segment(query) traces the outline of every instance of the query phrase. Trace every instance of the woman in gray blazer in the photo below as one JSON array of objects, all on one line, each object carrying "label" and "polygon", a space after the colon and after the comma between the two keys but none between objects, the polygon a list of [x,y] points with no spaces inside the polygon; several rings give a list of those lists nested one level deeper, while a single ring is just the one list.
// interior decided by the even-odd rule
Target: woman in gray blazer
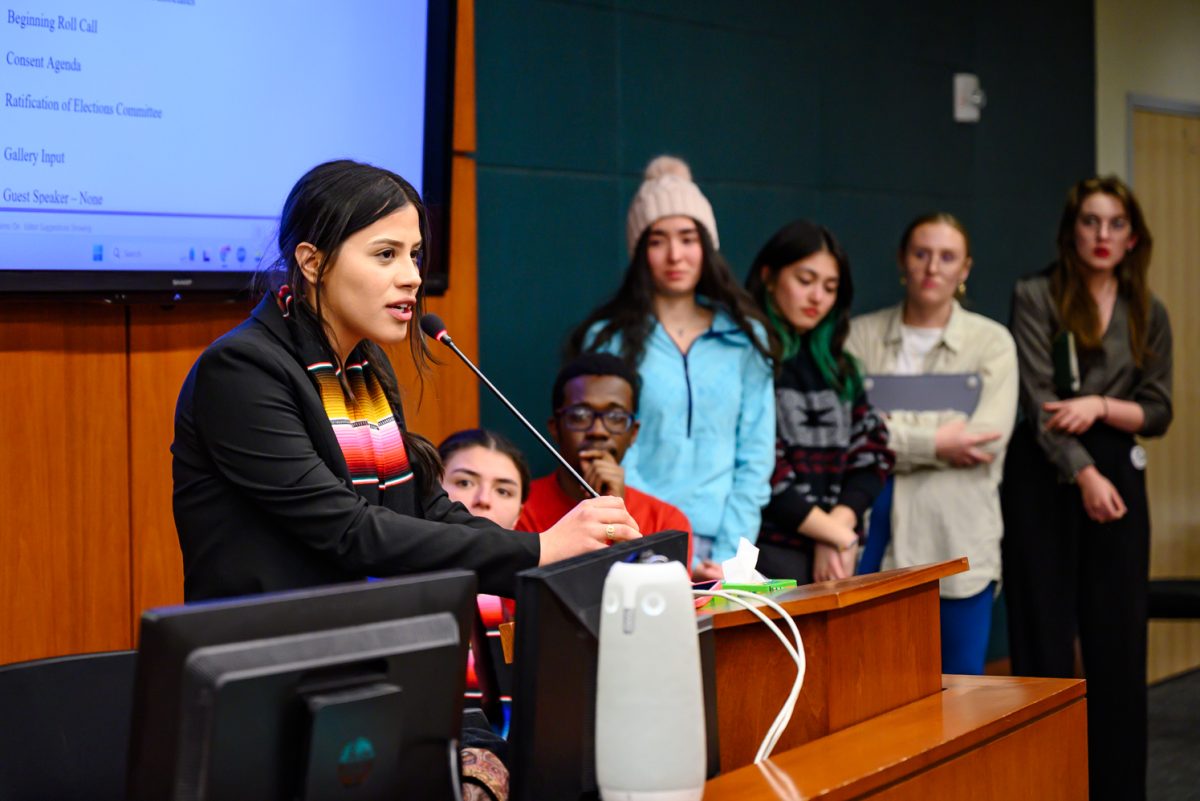
[{"label": "woman in gray blazer", "polygon": [[1147,752],[1146,670],[1150,524],[1145,482],[1146,454],[1134,436],[1162,436],[1171,421],[1172,332],[1164,305],[1150,293],[1147,281],[1152,239],[1135,196],[1118,178],[1083,180],[1071,189],[1058,228],[1058,258],[1048,269],[1020,280],[1014,290],[1011,325],[1019,356],[1022,421],[1012,439],[1003,484],[1005,531],[1003,558],[1013,672],[1017,675],[1072,677],[1075,672],[1075,637],[1079,637],[1088,689],[1088,728],[1091,799],[1144,799]]}]

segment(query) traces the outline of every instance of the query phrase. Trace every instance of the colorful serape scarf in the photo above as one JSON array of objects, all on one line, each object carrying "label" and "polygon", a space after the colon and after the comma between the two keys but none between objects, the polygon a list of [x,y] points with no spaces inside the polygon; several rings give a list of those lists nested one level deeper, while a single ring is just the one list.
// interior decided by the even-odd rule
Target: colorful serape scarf
[{"label": "colorful serape scarf", "polygon": [[328,350],[317,333],[318,323],[310,311],[294,303],[290,289],[285,285],[279,289],[276,299],[284,317],[288,320],[308,373],[312,379],[347,464],[352,483],[357,493],[370,503],[385,506],[406,514],[414,513],[415,494],[412,470],[402,436],[403,420],[397,418],[376,371],[366,358],[361,346],[351,351],[345,368],[348,393],[341,379],[341,371],[330,358]]},{"label": "colorful serape scarf", "polygon": [[346,380],[354,397],[347,396],[340,379],[342,373],[329,361],[318,362],[305,366],[314,380],[355,486],[374,486],[381,492],[412,480],[413,476],[399,427],[382,386],[366,359],[346,364]]}]

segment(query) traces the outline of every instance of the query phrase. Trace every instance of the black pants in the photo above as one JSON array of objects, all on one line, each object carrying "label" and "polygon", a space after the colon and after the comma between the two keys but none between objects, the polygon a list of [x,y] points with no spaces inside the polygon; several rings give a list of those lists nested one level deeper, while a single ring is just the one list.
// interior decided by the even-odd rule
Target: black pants
[{"label": "black pants", "polygon": [[784,545],[769,543],[760,541],[757,545],[760,551],[757,568],[765,577],[778,579],[783,578],[796,580],[799,585],[813,583],[813,548],[791,548]]},{"label": "black pants", "polygon": [[1147,751],[1147,699],[1146,688],[1147,610],[1150,523],[1142,462],[1133,457],[1134,437],[1099,423],[1079,438],[1094,459],[1097,469],[1112,482],[1127,506],[1127,514],[1118,521],[1098,525],[1085,514],[1078,486],[1060,483],[1055,470],[1042,453],[1027,422],[1017,427],[1009,447],[1001,492],[1005,531],[1002,549],[1004,588],[1008,606],[1009,638],[1014,675],[1066,677],[1074,676],[1074,638],[1080,639],[1087,686],[1090,798],[1144,801]]}]

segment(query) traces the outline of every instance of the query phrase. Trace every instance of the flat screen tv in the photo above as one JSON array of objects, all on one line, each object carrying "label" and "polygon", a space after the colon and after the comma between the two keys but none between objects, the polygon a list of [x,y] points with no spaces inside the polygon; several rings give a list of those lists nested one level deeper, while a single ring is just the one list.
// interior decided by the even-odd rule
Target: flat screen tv
[{"label": "flat screen tv", "polygon": [[331,159],[349,158],[391,169],[415,184],[429,207],[433,232],[425,290],[438,295],[448,286],[446,222],[450,175],[455,3],[450,0],[356,0],[333,4],[316,0],[263,0],[236,2],[98,0],[65,4],[33,0],[5,10],[0,28],[5,78],[0,107],[0,294],[99,297],[117,301],[229,297],[245,292],[258,265],[273,261],[278,217],[288,190],[312,166]]},{"label": "flat screen tv", "polygon": [[468,634],[474,619],[476,576],[467,570],[444,572],[200,603],[147,611],[142,618],[134,688],[133,720],[129,752],[128,797],[134,801],[230,801],[244,797],[260,801],[452,798],[457,772],[457,740],[461,729]]}]

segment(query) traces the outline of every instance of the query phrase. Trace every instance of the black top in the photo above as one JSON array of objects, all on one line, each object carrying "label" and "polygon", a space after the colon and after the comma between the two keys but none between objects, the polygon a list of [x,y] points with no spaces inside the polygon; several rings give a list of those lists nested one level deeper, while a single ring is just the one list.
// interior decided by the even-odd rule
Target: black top
[{"label": "black top", "polygon": [[815,506],[827,512],[840,503],[855,511],[861,535],[866,511],[872,506],[894,464],[894,454],[888,447],[888,431],[882,418],[868,403],[865,393],[860,390],[852,402],[843,400],[823,377],[805,341],[797,354],[783,363],[775,382],[776,412],[776,464],[771,480],[772,496],[764,511],[760,541],[812,552],[814,542],[797,530]]},{"label": "black top", "polygon": [[[1148,353],[1140,370],[1134,365],[1129,336],[1129,308],[1127,299],[1118,295],[1099,351],[1077,351],[1081,384],[1078,396],[1097,395],[1137,402],[1144,410],[1144,424],[1138,434],[1147,437],[1160,436],[1165,433],[1172,419],[1172,334],[1166,309],[1157,298],[1151,297],[1147,335]],[[1062,481],[1071,480],[1079,470],[1094,463],[1092,458],[1076,436],[1044,428],[1051,414],[1041,408],[1045,402],[1059,400],[1054,381],[1053,341],[1063,330],[1050,286],[1052,268],[1019,280],[1014,290],[1010,327],[1016,344],[1020,374],[1020,406],[1047,458],[1057,467]]]},{"label": "black top", "polygon": [[[458,567],[478,572],[480,592],[512,596],[517,571],[537,566],[540,552],[537,535],[507,531],[451,502],[439,486],[424,498],[407,491],[401,509],[370,503],[353,488],[349,471],[315,386],[302,361],[295,320],[286,319],[268,295],[247,320],[208,347],[190,371],[177,403],[173,446],[174,516],[183,556],[186,601],[297,588],[357,579]],[[403,428],[402,408],[393,410]],[[391,372],[386,363],[374,367]],[[420,486],[420,475],[409,485]]]}]

